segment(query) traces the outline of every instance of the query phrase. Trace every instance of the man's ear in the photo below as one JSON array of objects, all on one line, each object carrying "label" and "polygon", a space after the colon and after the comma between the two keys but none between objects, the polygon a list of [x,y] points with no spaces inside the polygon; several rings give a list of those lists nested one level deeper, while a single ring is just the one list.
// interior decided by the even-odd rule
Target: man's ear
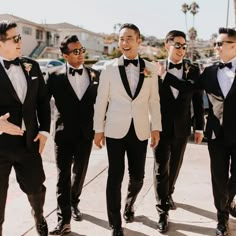
[{"label": "man's ear", "polygon": [[138,41],[139,46],[142,42],[142,39],[140,37],[138,40]]},{"label": "man's ear", "polygon": [[167,43],[165,43],[165,48],[168,52],[169,50],[169,44]]}]

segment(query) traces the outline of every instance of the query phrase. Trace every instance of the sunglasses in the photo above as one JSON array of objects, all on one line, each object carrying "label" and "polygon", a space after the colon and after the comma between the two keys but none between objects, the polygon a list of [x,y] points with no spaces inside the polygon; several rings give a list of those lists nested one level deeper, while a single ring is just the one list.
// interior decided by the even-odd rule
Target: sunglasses
[{"label": "sunglasses", "polygon": [[187,49],[187,45],[186,44],[182,44],[177,42],[175,43],[170,44],[170,45],[175,47],[175,49],[181,49],[181,47],[184,51],[185,50]]},{"label": "sunglasses", "polygon": [[78,49],[74,49],[70,51],[68,51],[68,54],[73,53],[75,55],[79,55],[86,52],[86,48],[84,47],[82,47]]},{"label": "sunglasses", "polygon": [[15,43],[20,43],[18,42],[22,39],[20,34],[14,36],[7,38],[6,38],[3,40],[2,41],[14,40],[12,41]]},{"label": "sunglasses", "polygon": [[217,41],[219,42],[215,42],[213,43],[214,47],[218,46],[216,47],[222,47],[224,43],[228,43],[231,44],[236,42],[230,41]]}]

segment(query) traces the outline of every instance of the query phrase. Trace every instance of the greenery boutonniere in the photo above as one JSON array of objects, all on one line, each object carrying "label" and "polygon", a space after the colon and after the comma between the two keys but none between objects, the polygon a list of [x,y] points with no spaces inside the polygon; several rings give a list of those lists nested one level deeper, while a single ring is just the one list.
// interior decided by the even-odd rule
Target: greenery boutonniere
[{"label": "greenery boutonniere", "polygon": [[29,76],[29,72],[30,72],[32,68],[32,64],[30,63],[25,62],[25,63],[22,64],[24,65],[26,72],[27,70],[27,72]]},{"label": "greenery boutonniere", "polygon": [[140,73],[143,74],[144,74],[144,78],[147,78],[152,76],[152,72],[150,71],[146,68],[144,68],[144,70]]}]

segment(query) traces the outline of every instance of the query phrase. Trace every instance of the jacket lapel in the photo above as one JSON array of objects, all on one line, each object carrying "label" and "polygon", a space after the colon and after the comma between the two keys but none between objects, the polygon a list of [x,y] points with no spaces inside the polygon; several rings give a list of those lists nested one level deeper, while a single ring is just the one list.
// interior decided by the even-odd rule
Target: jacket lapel
[{"label": "jacket lapel", "polygon": [[[124,64],[124,62],[120,63],[119,64],[118,66],[119,70],[121,79],[125,89],[130,98],[133,98],[129,85],[128,80],[125,69]],[[121,56],[118,60],[121,62],[122,59],[123,61],[123,56]]]},{"label": "jacket lapel", "polygon": [[0,64],[0,76],[1,74],[0,78],[2,85],[6,87],[8,89],[9,89],[10,92],[15,99],[20,103],[21,103],[21,102],[11,82],[1,63]]},{"label": "jacket lapel", "polygon": [[236,72],[235,70],[235,74],[233,83],[226,97],[226,98],[230,96],[235,93],[236,93]]},{"label": "jacket lapel", "polygon": [[135,93],[133,99],[135,99],[138,95],[142,87],[144,80],[144,73],[141,73],[144,71],[145,67],[145,63],[143,59],[139,57],[140,71],[139,75],[139,79]]}]

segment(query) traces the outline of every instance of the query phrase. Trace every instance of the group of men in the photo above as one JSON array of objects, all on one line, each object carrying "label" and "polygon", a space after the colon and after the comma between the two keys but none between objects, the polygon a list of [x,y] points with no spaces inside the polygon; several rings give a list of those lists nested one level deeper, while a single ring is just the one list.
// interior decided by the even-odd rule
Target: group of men
[{"label": "group of men", "polygon": [[141,58],[138,53],[141,37],[138,27],[128,23],[122,25],[119,32],[119,48],[123,55],[111,61],[101,73],[84,65],[84,55],[86,51],[76,35],[66,36],[61,43],[60,48],[62,55],[66,62],[64,66],[49,75],[46,84],[38,64],[34,60],[21,56],[22,41],[15,22],[1,21],[0,26],[0,226],[0,236],[2,236],[2,230],[9,178],[12,167],[16,170],[16,177],[22,191],[26,193],[32,209],[38,235],[43,236],[48,235],[47,223],[43,215],[43,208],[46,190],[44,185],[45,177],[42,163],[41,154],[50,131],[50,98],[53,96],[57,110],[55,117],[55,150],[58,173],[57,192],[57,212],[58,222],[55,228],[48,233],[52,235],[61,235],[71,232],[71,218],[79,222],[83,217],[78,207],[93,143],[101,148],[106,144],[108,157],[108,174],[106,192],[108,219],[112,236],[123,236],[121,209],[121,189],[125,166],[125,153],[128,160],[129,181],[123,216],[126,222],[134,222],[134,203],[143,185],[147,147],[149,136],[154,155],[154,187],[159,217],[157,228],[160,233],[168,232],[168,218],[170,209],[177,209],[172,197],[176,182],[183,160],[184,153],[191,130],[192,119],[191,105],[194,113],[194,138],[196,143],[201,143],[203,137],[204,119],[202,91],[206,91],[209,101],[209,111],[206,132],[211,163],[212,185],[218,223],[216,229],[216,236],[228,235],[228,226],[229,214],[236,216],[236,207],[233,199],[236,193],[236,127],[235,123],[236,91],[235,73],[236,65],[236,30],[221,27],[214,47],[222,63],[207,67],[201,75],[199,69],[184,58],[187,47],[185,34],[177,30],[170,31],[166,37],[165,47],[168,53],[168,58],[165,63],[152,63]]}]

